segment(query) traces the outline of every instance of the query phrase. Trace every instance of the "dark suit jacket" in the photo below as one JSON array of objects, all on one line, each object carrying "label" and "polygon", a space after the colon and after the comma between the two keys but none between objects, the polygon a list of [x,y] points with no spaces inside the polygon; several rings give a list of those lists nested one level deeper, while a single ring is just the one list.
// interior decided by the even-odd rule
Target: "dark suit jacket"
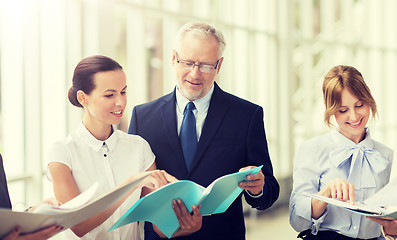
[{"label": "dark suit jacket", "polygon": [[[263,210],[271,206],[278,198],[279,186],[273,175],[272,165],[269,156],[263,121],[263,109],[259,106],[222,91],[216,83],[207,114],[190,172],[186,167],[177,131],[176,106],[175,90],[171,93],[151,102],[137,106],[133,110],[131,122],[129,128],[129,133],[140,135],[148,141],[156,157],[157,168],[165,170],[179,179],[188,179],[206,187],[214,180],[224,175],[236,172],[243,167],[251,165],[255,166],[264,165],[262,169],[265,179],[265,185],[263,189],[263,196],[259,198],[252,198],[244,191],[245,199],[252,207]],[[245,229],[241,194],[225,213],[203,217],[203,224],[201,230],[191,235],[177,239],[197,239],[201,240],[216,239],[245,239]],[[159,239],[149,224],[145,225],[145,239]]]},{"label": "dark suit jacket", "polygon": [[0,208],[12,208],[8,190],[6,178],[4,170],[2,157],[0,154]]}]

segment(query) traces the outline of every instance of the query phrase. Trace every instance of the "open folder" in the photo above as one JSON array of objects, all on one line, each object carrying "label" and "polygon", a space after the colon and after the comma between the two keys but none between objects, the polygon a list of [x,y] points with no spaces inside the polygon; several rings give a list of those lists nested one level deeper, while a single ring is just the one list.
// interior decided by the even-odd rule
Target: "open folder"
[{"label": "open folder", "polygon": [[352,205],[349,201],[345,202],[341,200],[320,196],[315,194],[311,194],[303,193],[305,195],[312,198],[317,199],[330,204],[343,208],[347,210],[361,215],[374,217],[389,220],[393,219],[397,219],[397,178],[395,178],[385,186],[376,193],[362,202],[356,202]]},{"label": "open folder", "polygon": [[183,180],[169,184],[157,190],[142,198],[131,207],[108,231],[110,231],[136,221],[148,221],[153,223],[170,239],[179,228],[179,224],[172,207],[172,199],[182,199],[189,212],[192,212],[192,205],[201,205],[200,211],[202,215],[210,215],[225,212],[227,209],[241,193],[243,189],[238,187],[239,182],[246,180],[246,176],[250,174],[254,174],[259,172],[262,166],[250,169],[244,171],[226,175],[215,180],[206,188],[188,180]]},{"label": "open folder", "polygon": [[101,212],[109,207],[139,184],[142,180],[150,174],[150,172],[144,172],[137,179],[96,199],[92,199],[99,185],[95,184],[88,189],[68,202],[58,207],[45,204],[40,205],[34,212],[18,212],[7,209],[0,209],[0,237],[8,233],[16,226],[20,226],[22,233],[26,233],[33,232],[51,225],[56,224],[62,226],[64,230],[69,228]]}]

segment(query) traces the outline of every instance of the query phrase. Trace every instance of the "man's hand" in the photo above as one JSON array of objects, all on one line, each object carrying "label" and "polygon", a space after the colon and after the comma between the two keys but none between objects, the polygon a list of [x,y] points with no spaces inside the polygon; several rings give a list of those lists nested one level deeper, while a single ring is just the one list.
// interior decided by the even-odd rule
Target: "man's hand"
[{"label": "man's hand", "polygon": [[[243,181],[239,183],[239,187],[248,191],[253,195],[258,195],[262,192],[265,182],[265,178],[261,170],[259,172],[255,174],[251,174],[246,177],[247,181]],[[248,166],[243,168],[242,168],[238,171],[240,172],[257,167],[255,166]]]},{"label": "man's hand", "polygon": [[177,231],[179,232],[180,230],[182,235],[187,235],[197,231],[201,229],[202,223],[202,216],[200,210],[201,205],[197,206],[193,205],[192,208],[193,212],[191,215],[188,211],[184,203],[181,199],[176,199],[178,200],[173,200],[173,202],[172,207],[175,213],[179,223],[180,227],[181,228]]},{"label": "man's hand", "polygon": [[[180,228],[179,229],[173,236],[174,237],[183,236],[191,234],[201,229],[202,223],[202,216],[200,210],[200,204],[198,207],[194,205],[192,207],[193,212],[191,215],[188,211],[184,203],[181,199],[176,199],[178,200],[173,200],[172,205],[172,207],[178,220]],[[158,227],[153,224],[153,227],[155,231],[160,237],[164,238],[166,237],[161,231]]]}]

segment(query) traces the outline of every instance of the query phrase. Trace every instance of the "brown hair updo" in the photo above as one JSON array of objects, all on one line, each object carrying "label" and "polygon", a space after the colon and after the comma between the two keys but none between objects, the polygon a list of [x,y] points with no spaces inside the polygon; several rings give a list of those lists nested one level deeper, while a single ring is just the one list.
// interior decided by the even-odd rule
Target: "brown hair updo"
[{"label": "brown hair updo", "polygon": [[74,71],[72,82],[72,86],[70,88],[68,92],[68,98],[71,103],[75,106],[82,108],[83,107],[79,102],[77,98],[77,93],[80,89],[86,94],[90,94],[95,88],[94,75],[99,72],[112,71],[122,69],[121,65],[117,62],[109,57],[99,55],[95,55],[83,59],[78,63]]}]

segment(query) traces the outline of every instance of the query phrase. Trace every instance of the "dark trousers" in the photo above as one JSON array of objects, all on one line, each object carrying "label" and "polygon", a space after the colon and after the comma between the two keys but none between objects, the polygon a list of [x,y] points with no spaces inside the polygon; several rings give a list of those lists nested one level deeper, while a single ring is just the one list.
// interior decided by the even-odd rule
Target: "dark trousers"
[{"label": "dark trousers", "polygon": [[[333,231],[320,231],[316,234],[318,235],[313,235],[310,230],[307,230],[300,233],[297,238],[301,238],[305,240],[352,240],[356,239],[357,240],[364,240],[362,239],[356,238],[352,238],[335,232]],[[370,240],[376,240],[376,238],[370,238],[372,239],[367,239]]]}]

